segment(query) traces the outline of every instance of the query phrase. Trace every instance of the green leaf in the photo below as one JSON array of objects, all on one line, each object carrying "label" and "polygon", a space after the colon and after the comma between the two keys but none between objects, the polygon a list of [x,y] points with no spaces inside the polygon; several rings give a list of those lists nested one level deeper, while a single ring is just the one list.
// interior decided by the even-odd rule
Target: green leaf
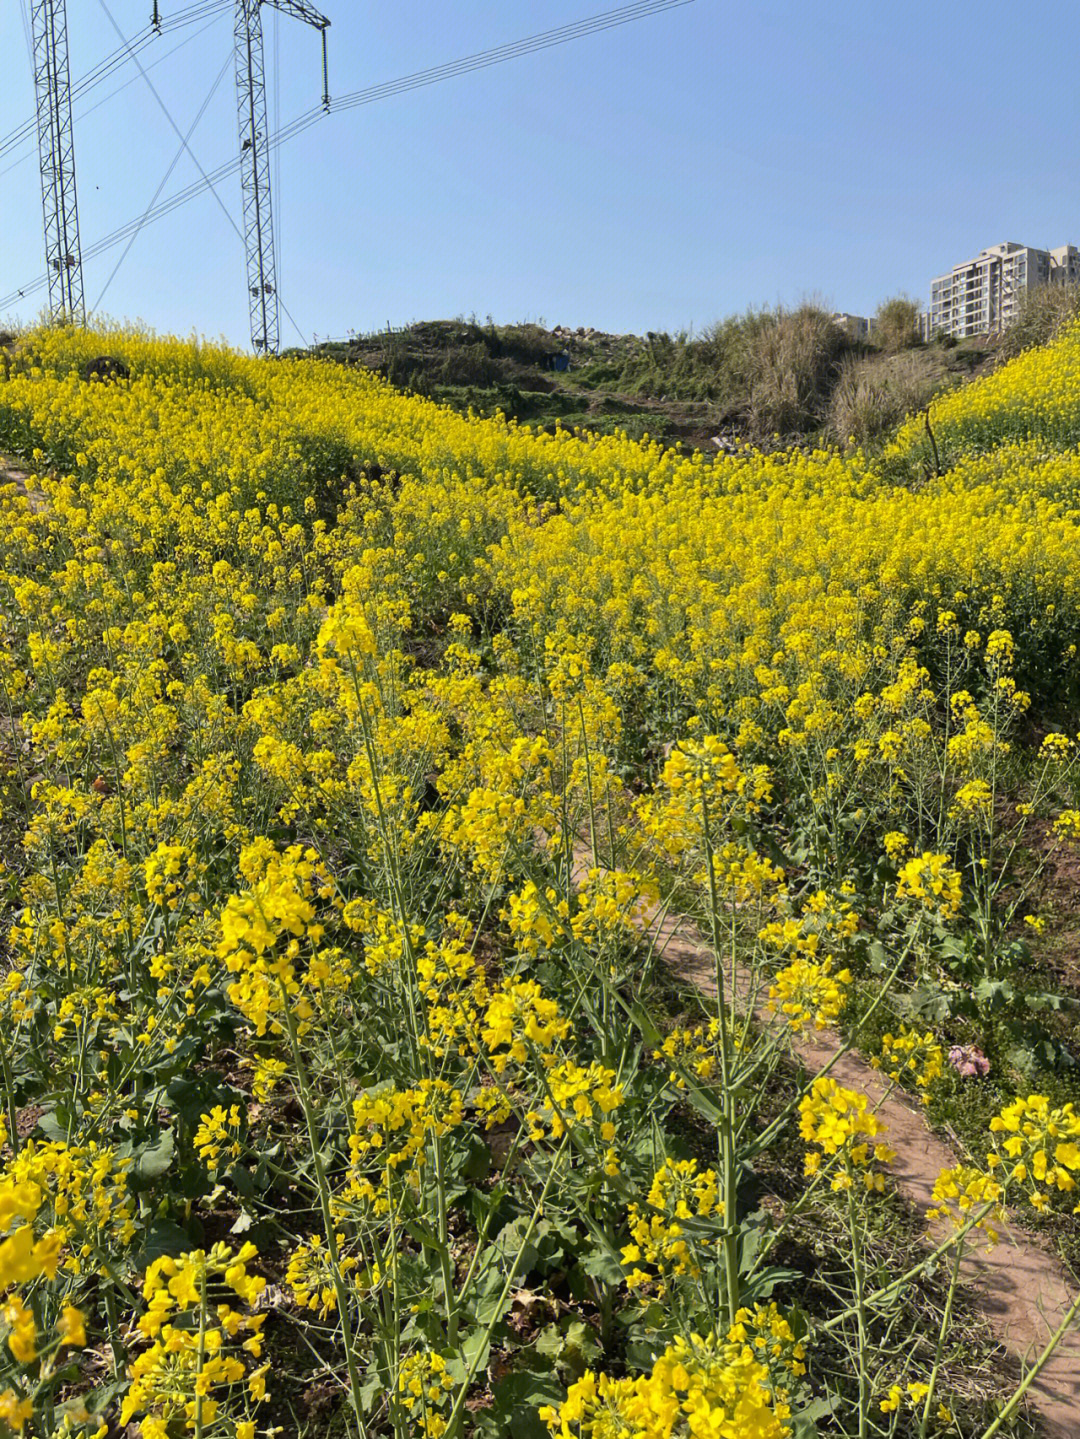
[{"label": "green leaf", "polygon": [[235,1189],[238,1195],[247,1198],[253,1197],[255,1193],[255,1180],[249,1169],[242,1165],[237,1164],[229,1171],[228,1176],[229,1181]]},{"label": "green leaf", "polygon": [[502,1228],[494,1242],[494,1247],[503,1262],[504,1272],[508,1272],[516,1260],[518,1277],[523,1277],[535,1267],[539,1258],[538,1242],[546,1236],[551,1227],[543,1218],[533,1226],[532,1235],[527,1239],[530,1228],[530,1219],[523,1215],[516,1218]]},{"label": "green leaf", "polygon": [[759,1211],[754,1215],[748,1215],[740,1227],[737,1241],[738,1263],[740,1275],[746,1275],[752,1269],[761,1245],[764,1232],[761,1221],[765,1216]]},{"label": "green leaf", "polygon": [[979,1004],[991,1011],[1006,1007],[1012,1003],[1015,998],[1015,992],[1009,980],[997,980],[984,977],[975,985],[975,994]]},{"label": "green leaf", "polygon": [[517,1371],[509,1374],[495,1384],[493,1391],[495,1402],[493,1410],[489,1412],[493,1427],[485,1431],[493,1435],[511,1436],[515,1439],[548,1439],[548,1428],[539,1420],[538,1409],[545,1404],[559,1404],[565,1397],[565,1390],[553,1374],[540,1374],[529,1371]]},{"label": "green leaf", "polygon": [[815,1398],[791,1417],[792,1439],[818,1439],[819,1433],[816,1421],[831,1416],[836,1409],[838,1400],[836,1396]]},{"label": "green leaf", "polygon": [[790,1268],[773,1266],[762,1270],[760,1274],[756,1275],[752,1283],[746,1286],[745,1297],[755,1300],[769,1298],[778,1285],[798,1281],[806,1277],[800,1271]]},{"label": "green leaf", "polygon": [[600,1345],[592,1328],[582,1320],[564,1321],[566,1327],[563,1347],[561,1357],[563,1365],[569,1368],[576,1377],[580,1377],[589,1361],[595,1358],[600,1352]]},{"label": "green leaf", "polygon": [[459,1172],[462,1178],[472,1181],[477,1181],[486,1178],[492,1168],[492,1157],[491,1150],[480,1135],[474,1134],[469,1136],[462,1148],[462,1155]]},{"label": "green leaf", "polygon": [[406,1217],[404,1224],[404,1228],[416,1242],[426,1249],[438,1249],[442,1246],[438,1233],[429,1225],[425,1224],[414,1215]]},{"label": "green leaf", "polygon": [[642,1035],[647,1045],[651,1048],[657,1048],[663,1043],[663,1037],[648,1013],[640,1004],[634,1004],[629,1007],[630,1018]]},{"label": "green leaf", "polygon": [[867,946],[867,953],[870,970],[874,973],[880,974],[888,967],[890,958],[889,952],[880,940],[875,939]]},{"label": "green leaf", "polygon": [[377,1370],[369,1373],[360,1388],[360,1398],[365,1412],[370,1413],[376,1401],[384,1391],[384,1385],[380,1375]]},{"label": "green leaf", "polygon": [[148,1143],[136,1149],[134,1153],[135,1162],[132,1177],[134,1187],[145,1187],[149,1181],[162,1175],[169,1169],[175,1156],[175,1147],[172,1129],[163,1131],[156,1143]]},{"label": "green leaf", "polygon": [[61,1121],[56,1111],[52,1110],[42,1113],[37,1120],[37,1128],[52,1142],[65,1142],[67,1138],[67,1124]]},{"label": "green leaf", "polygon": [[171,1079],[166,1086],[163,1104],[177,1113],[186,1127],[193,1128],[198,1125],[201,1115],[218,1104],[227,1109],[234,1103],[246,1108],[247,1096],[211,1071],[187,1076],[178,1076]]},{"label": "green leaf", "polygon": [[1024,1003],[1029,1009],[1038,1012],[1047,1008],[1060,1013],[1066,1002],[1065,997],[1057,994],[1045,992],[1035,992],[1024,995]]},{"label": "green leaf", "polygon": [[950,999],[937,985],[928,982],[912,989],[904,1007],[914,1015],[931,1022],[940,1022],[949,1017],[951,1012]]},{"label": "green leaf", "polygon": [[151,1225],[141,1251],[141,1267],[146,1267],[154,1260],[166,1255],[175,1256],[187,1251],[193,1247],[192,1237],[172,1221],[157,1218]]},{"label": "green leaf", "polygon": [[558,1324],[548,1324],[534,1341],[535,1352],[554,1359],[560,1355],[566,1342],[564,1334],[560,1330]]},{"label": "green leaf", "polygon": [[622,1266],[617,1258],[600,1247],[594,1249],[581,1260],[581,1268],[590,1276],[610,1285],[620,1285],[625,1275]]},{"label": "green leaf", "polygon": [[448,1360],[447,1367],[452,1377],[459,1382],[463,1382],[471,1367],[473,1374],[481,1373],[487,1367],[490,1356],[490,1343],[485,1328],[479,1326],[468,1333],[461,1344],[458,1353]]},{"label": "green leaf", "polygon": [[[658,1351],[664,1347],[658,1344],[655,1338],[638,1338],[629,1340],[626,1346],[626,1363],[629,1369],[644,1372],[650,1371],[657,1357]],[[643,1321],[653,1329],[660,1329],[669,1316],[660,1305],[652,1305],[643,1317]],[[649,1324],[649,1316],[652,1311],[658,1311],[655,1323]]]},{"label": "green leaf", "polygon": [[470,1366],[474,1368],[474,1372],[486,1368],[490,1353],[490,1341],[485,1329],[478,1328],[467,1335],[462,1345],[462,1352]]}]

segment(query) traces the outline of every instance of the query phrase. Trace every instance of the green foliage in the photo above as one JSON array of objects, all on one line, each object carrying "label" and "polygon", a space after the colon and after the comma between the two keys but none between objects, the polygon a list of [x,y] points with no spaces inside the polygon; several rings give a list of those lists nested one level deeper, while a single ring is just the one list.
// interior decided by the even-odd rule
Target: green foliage
[{"label": "green foliage", "polygon": [[906,296],[896,296],[883,302],[875,312],[874,342],[880,348],[889,353],[910,348],[919,342],[918,330],[919,303]]}]

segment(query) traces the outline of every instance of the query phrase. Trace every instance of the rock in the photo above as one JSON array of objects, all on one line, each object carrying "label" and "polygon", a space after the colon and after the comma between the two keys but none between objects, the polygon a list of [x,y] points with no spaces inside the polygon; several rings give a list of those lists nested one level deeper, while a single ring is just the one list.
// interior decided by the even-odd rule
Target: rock
[{"label": "rock", "polygon": [[83,377],[88,383],[93,380],[104,381],[130,378],[130,371],[123,361],[114,356],[100,356],[88,362],[84,368]]}]

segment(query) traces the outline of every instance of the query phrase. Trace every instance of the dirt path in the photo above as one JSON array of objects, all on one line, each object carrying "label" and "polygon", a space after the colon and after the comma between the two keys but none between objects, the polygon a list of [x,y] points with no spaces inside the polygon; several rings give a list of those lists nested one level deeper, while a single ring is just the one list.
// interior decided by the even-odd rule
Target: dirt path
[{"label": "dirt path", "polygon": [[0,498],[2,498],[4,489],[8,486],[13,486],[18,493],[26,497],[35,512],[43,508],[46,502],[43,496],[38,492],[29,488],[28,483],[31,476],[12,459],[0,452]]},{"label": "dirt path", "polygon": [[[1021,1361],[1032,1362],[1061,1323],[1075,1297],[1057,1260],[1030,1236],[1009,1225],[997,1246],[988,1252],[980,1246],[968,1251],[961,1274],[975,1292],[977,1305],[1000,1342]],[[894,1089],[858,1055],[848,1052],[835,1061],[830,1073],[839,1083],[868,1095],[888,1129],[888,1141],[897,1154],[889,1169],[901,1194],[921,1212],[930,1207],[933,1187],[940,1170],[957,1165],[959,1157],[929,1130],[921,1110],[905,1102],[900,1091]],[[1075,1322],[1029,1391],[1030,1401],[1040,1414],[1045,1439],[1080,1439],[1080,1328]],[[664,960],[675,973],[706,994],[716,994],[712,952],[689,918],[654,911],[646,929]],[[811,1074],[836,1057],[843,1044],[835,1031],[793,1037],[794,1053]],[[750,976],[744,972],[735,973],[734,991],[745,1007],[750,991]],[[756,1016],[765,1026],[777,1023],[760,1000],[754,1006]],[[938,1224],[928,1226],[927,1237],[940,1240],[948,1232]],[[578,858],[585,868],[589,862],[583,850]]]}]

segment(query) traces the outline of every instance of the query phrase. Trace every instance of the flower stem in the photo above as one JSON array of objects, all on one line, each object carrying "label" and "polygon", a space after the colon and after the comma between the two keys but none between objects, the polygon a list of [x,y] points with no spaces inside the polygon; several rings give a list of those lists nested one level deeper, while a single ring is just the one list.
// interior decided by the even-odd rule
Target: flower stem
[{"label": "flower stem", "polygon": [[341,1270],[336,1231],[331,1210],[329,1186],[321,1155],[313,1104],[289,995],[283,980],[279,978],[286,1026],[294,1065],[296,1089],[304,1115],[319,1199],[329,1262],[342,1330],[351,1399],[360,1433],[366,1437],[367,1432],[363,1417],[360,1377],[357,1368],[348,1293]]}]

